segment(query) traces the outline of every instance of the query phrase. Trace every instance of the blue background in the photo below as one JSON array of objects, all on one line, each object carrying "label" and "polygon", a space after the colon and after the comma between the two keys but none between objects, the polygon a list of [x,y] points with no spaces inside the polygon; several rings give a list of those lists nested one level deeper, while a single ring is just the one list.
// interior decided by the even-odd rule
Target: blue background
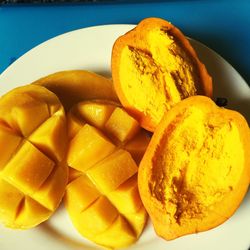
[{"label": "blue background", "polygon": [[139,22],[143,18],[152,16],[161,17],[170,21],[177,26],[187,35],[200,41],[216,51],[235,67],[247,82],[250,83],[250,1],[246,0],[227,1],[223,0],[219,1],[199,0],[182,0],[177,1],[156,1],[151,3],[146,1],[138,1],[134,3],[81,4],[71,5],[51,5],[7,7],[0,7],[0,72],[2,72],[10,63],[33,47],[44,41],[55,36],[72,30],[95,25],[120,23],[127,24],[134,24]]}]

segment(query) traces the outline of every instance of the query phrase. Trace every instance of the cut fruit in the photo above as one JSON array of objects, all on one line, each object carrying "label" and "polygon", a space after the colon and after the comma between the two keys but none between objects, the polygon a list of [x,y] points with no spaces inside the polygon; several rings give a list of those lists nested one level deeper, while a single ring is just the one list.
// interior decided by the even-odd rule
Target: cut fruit
[{"label": "cut fruit", "polygon": [[[135,119],[128,115],[126,111],[109,101],[100,101],[82,102],[72,107],[68,114],[69,124],[75,124],[68,128],[72,131],[68,133],[72,136],[69,146],[67,161],[70,168],[70,180],[66,190],[65,201],[66,208],[75,227],[83,236],[96,243],[103,246],[112,248],[119,247],[124,247],[131,244],[137,240],[143,229],[147,218],[147,214],[143,206],[139,195],[137,183],[137,174],[138,168],[133,158],[129,152],[123,149],[131,142],[130,148],[138,163],[148,142],[148,135],[142,131]],[[141,145],[137,152],[135,149],[136,145]]]},{"label": "cut fruit", "polygon": [[232,216],[240,204],[248,189],[250,176],[249,168],[250,164],[250,131],[246,120],[238,112],[218,107],[210,98],[203,96],[194,96],[182,101],[172,108],[157,127],[139,167],[138,182],[140,194],[144,205],[152,220],[156,233],[166,239],[171,240],[181,236],[208,230],[219,225]]},{"label": "cut fruit", "polygon": [[76,135],[70,142],[68,153],[68,165],[71,167],[83,172],[85,171],[110,154],[114,151],[115,147],[100,131],[90,125],[86,124],[80,130]]},{"label": "cut fruit", "polygon": [[140,129],[140,127],[137,121],[129,115],[128,115],[126,111],[121,108],[116,108],[110,117],[105,126],[108,133],[118,139],[119,141],[124,142],[129,140],[135,136]]},{"label": "cut fruit", "polygon": [[107,194],[112,191],[116,189],[125,181],[136,173],[137,173],[138,168],[136,164],[128,152],[121,149],[114,152],[114,153],[107,157],[102,161],[98,163],[86,172],[87,175],[93,182],[103,194]]},{"label": "cut fruit", "polygon": [[137,119],[141,126],[150,131],[154,131],[156,127],[166,112],[183,99],[198,94],[212,96],[212,80],[205,67],[201,62],[189,42],[179,29],[170,23],[162,19],[156,18],[148,18],[143,20],[132,30],[118,38],[115,42],[112,52],[112,76],[116,92],[122,104],[129,113]]},{"label": "cut fruit", "polygon": [[57,95],[62,103],[65,109],[68,110],[75,104],[81,101],[84,101],[96,99],[113,100],[111,101],[119,102],[119,101],[113,88],[113,84],[111,80],[95,73],[87,71],[81,70],[71,70],[67,71],[63,71],[52,74],[42,78],[34,82],[34,84],[40,85],[45,87]]},{"label": "cut fruit", "polygon": [[19,229],[27,229],[35,226],[48,219],[53,213],[59,205],[63,197],[68,180],[68,168],[65,161],[68,140],[66,119],[64,110],[58,98],[51,92],[44,87],[33,85],[27,85],[12,90],[0,98],[0,187],[0,219],[7,227]]}]

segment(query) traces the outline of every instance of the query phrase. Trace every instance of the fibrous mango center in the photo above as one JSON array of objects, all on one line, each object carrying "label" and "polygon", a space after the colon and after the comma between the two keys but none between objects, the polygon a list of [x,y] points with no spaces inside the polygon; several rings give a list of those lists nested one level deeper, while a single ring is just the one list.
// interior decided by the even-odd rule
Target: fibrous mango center
[{"label": "fibrous mango center", "polygon": [[[225,195],[235,189],[239,182],[244,164],[244,153],[238,129],[236,125],[229,119],[222,117],[220,113],[206,114],[197,108],[191,108],[175,119],[167,128],[161,143],[162,147],[157,149],[157,158],[153,159],[153,166],[157,171],[152,170],[149,187],[151,193],[153,197],[162,203],[164,210],[175,220],[171,223],[186,223],[193,218],[203,218],[216,204],[220,203]],[[215,212],[220,213],[220,211]]]},{"label": "fibrous mango center", "polygon": [[146,115],[150,115],[155,123],[158,124],[162,117],[165,111],[170,109],[176,103],[183,99],[196,94],[199,92],[198,87],[199,78],[197,68],[193,60],[177,39],[172,36],[169,32],[158,28],[149,32],[147,36],[147,45],[143,48],[139,48],[131,46],[124,47],[121,54],[121,65],[125,66],[120,68],[120,75],[121,85],[126,98],[131,105]]}]

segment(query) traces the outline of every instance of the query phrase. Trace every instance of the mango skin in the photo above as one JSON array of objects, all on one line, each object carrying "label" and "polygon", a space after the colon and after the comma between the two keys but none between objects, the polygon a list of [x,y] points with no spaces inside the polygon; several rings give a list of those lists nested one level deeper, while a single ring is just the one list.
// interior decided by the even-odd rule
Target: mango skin
[{"label": "mango skin", "polygon": [[14,89],[0,98],[0,148],[1,152],[0,159],[0,221],[7,227],[19,229],[27,229],[35,226],[48,219],[53,213],[61,202],[68,179],[68,168],[65,162],[65,158],[68,140],[67,135],[67,127],[66,118],[63,107],[57,97],[51,92],[44,87],[33,85],[30,85]]},{"label": "mango skin", "polygon": [[[116,248],[125,247],[136,241],[140,235],[145,225],[147,218],[147,214],[142,204],[139,194],[137,183],[137,174],[138,168],[133,156],[139,162],[146,148],[149,141],[149,137],[140,127],[138,123],[121,108],[113,103],[99,100],[94,102],[82,102],[74,106],[68,114],[69,134],[70,139],[67,160],[70,170],[70,181],[66,189],[65,204],[67,210],[74,225],[80,234],[99,245],[109,248]],[[133,151],[133,155],[126,149],[126,145]],[[136,152],[134,145],[141,145]]]}]

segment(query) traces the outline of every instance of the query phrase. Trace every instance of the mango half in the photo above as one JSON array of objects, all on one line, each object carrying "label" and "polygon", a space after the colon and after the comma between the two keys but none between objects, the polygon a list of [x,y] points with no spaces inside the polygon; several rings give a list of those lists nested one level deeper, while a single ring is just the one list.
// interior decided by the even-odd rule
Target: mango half
[{"label": "mango half", "polygon": [[171,240],[184,235],[208,230],[221,224],[233,215],[243,199],[248,189],[250,176],[250,133],[248,125],[243,116],[238,112],[218,107],[210,98],[203,96],[196,96],[187,98],[172,108],[160,123],[155,132],[139,167],[138,184],[141,197],[153,223],[156,233],[166,239]]},{"label": "mango half", "polygon": [[0,102],[0,210],[0,220],[6,227],[21,229],[27,229],[35,226],[49,218],[58,206],[63,196],[68,179],[68,169],[65,163],[65,158],[67,147],[67,126],[64,110],[59,100],[54,94],[43,87],[28,85],[30,86],[20,87],[13,90],[1,97]]},{"label": "mango half", "polygon": [[104,77],[93,72],[82,70],[69,70],[65,71],[62,71],[51,74],[35,81],[33,84],[39,85],[45,87],[57,95],[66,110],[68,110],[75,104],[81,101],[91,100],[96,99],[105,99],[115,101],[119,101],[114,90],[112,81]]},{"label": "mango half", "polygon": [[66,190],[65,203],[66,208],[75,227],[83,236],[100,245],[111,248],[123,247],[131,244],[137,240],[143,229],[147,218],[147,214],[140,199],[137,183],[137,174],[138,168],[136,162],[139,162],[149,142],[149,137],[140,127],[137,121],[129,115],[120,107],[114,103],[102,101],[96,102],[82,102],[73,107],[68,114],[68,126],[70,139],[67,162],[71,169],[70,180]]},{"label": "mango half", "polygon": [[208,73],[205,66],[201,62],[192,46],[182,32],[172,24],[160,18],[146,18],[139,23],[135,28],[118,38],[113,45],[112,54],[112,77],[114,82],[114,86],[119,99],[126,110],[140,122],[141,126],[150,131],[154,131],[162,118],[165,112],[169,110],[177,103],[186,98],[197,94],[211,96],[212,94],[212,79]]}]

